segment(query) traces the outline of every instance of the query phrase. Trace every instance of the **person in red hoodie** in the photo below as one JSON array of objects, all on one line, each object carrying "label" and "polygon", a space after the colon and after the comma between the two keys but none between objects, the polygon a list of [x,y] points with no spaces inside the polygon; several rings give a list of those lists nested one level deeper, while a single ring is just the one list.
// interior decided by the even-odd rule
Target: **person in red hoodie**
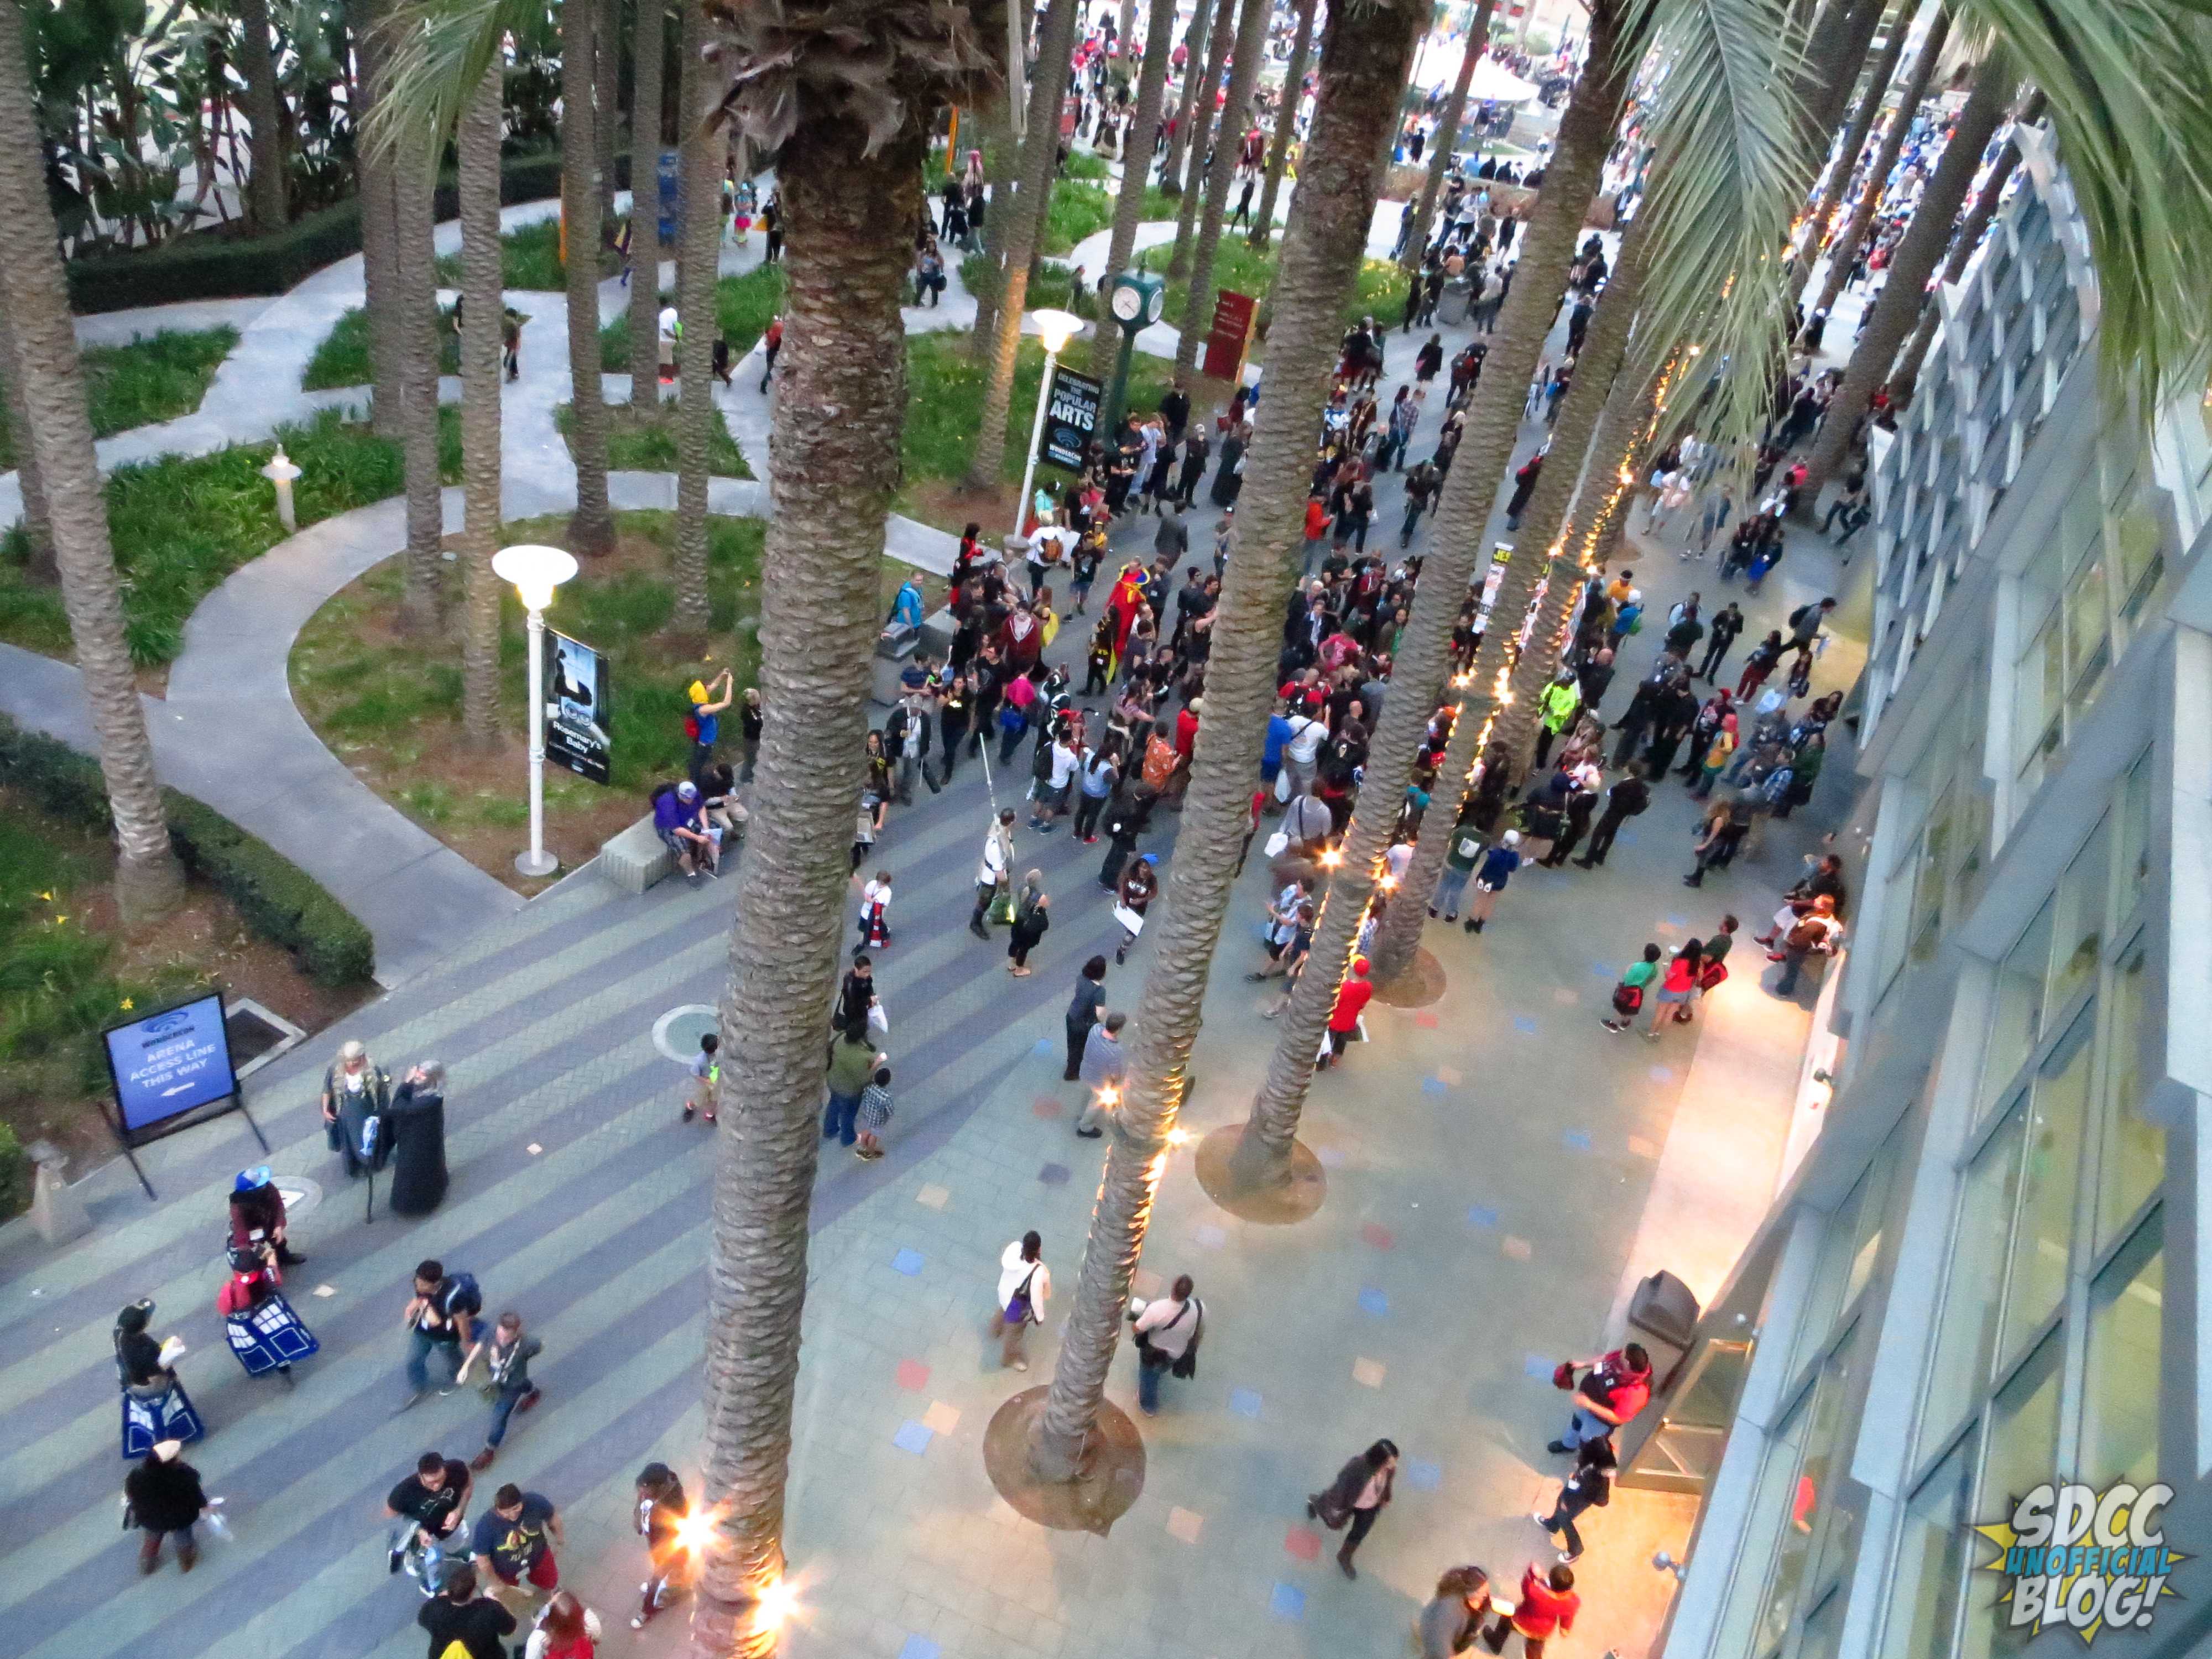
[{"label": "person in red hoodie", "polygon": [[1574,1368],[1589,1367],[1576,1390],[1570,1422],[1560,1438],[1548,1443],[1547,1449],[1556,1455],[1573,1453],[1583,1440],[1607,1437],[1640,1412],[1650,1398],[1653,1373],[1647,1351],[1639,1344],[1631,1342],[1592,1361],[1577,1363]]},{"label": "person in red hoodie", "polygon": [[1502,1653],[1510,1633],[1521,1634],[1527,1659],[1540,1659],[1548,1641],[1555,1635],[1569,1635],[1579,1607],[1579,1597],[1574,1591],[1575,1576],[1571,1567],[1559,1564],[1542,1575],[1534,1562],[1524,1570],[1518,1603],[1510,1615],[1499,1618],[1484,1634],[1483,1644],[1492,1654]]},{"label": "person in red hoodie", "polygon": [[1317,1069],[1326,1069],[1345,1049],[1357,1030],[1360,1016],[1372,996],[1374,987],[1369,979],[1370,965],[1365,957],[1354,957],[1348,975],[1340,988],[1328,1024],[1328,1048],[1317,1062]]}]

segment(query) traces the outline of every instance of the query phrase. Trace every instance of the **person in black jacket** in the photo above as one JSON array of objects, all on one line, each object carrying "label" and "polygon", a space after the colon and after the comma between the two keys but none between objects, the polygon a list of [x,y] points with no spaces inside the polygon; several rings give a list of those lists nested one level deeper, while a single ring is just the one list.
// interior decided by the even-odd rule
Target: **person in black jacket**
[{"label": "person in black jacket", "polygon": [[394,1092],[388,1119],[392,1146],[389,1208],[397,1214],[422,1215],[434,1210],[446,1194],[450,1179],[446,1158],[442,1064],[434,1060],[410,1067]]},{"label": "person in black jacket", "polygon": [[1579,868],[1590,869],[1602,865],[1625,822],[1630,817],[1641,814],[1650,805],[1650,787],[1644,779],[1632,771],[1614,783],[1606,797],[1606,807],[1592,830],[1588,848],[1582,859],[1573,860]]},{"label": "person in black jacket", "polygon": [[142,1574],[151,1574],[158,1569],[163,1536],[174,1534],[179,1571],[190,1572],[198,1556],[192,1528],[209,1506],[197,1469],[180,1460],[181,1443],[173,1439],[159,1442],[126,1478],[125,1491],[131,1522],[143,1531],[138,1559]]},{"label": "person in black jacket", "polygon": [[1584,1547],[1574,1521],[1589,1508],[1607,1504],[1616,1459],[1610,1438],[1601,1437],[1582,1441],[1578,1445],[1577,1467],[1565,1480],[1550,1516],[1535,1513],[1530,1517],[1548,1532],[1564,1535],[1566,1546],[1558,1558],[1562,1564],[1571,1564],[1579,1557]]},{"label": "person in black jacket", "polygon": [[441,1594],[425,1602],[417,1615],[418,1625],[429,1633],[428,1659],[442,1659],[450,1644],[459,1642],[473,1659],[505,1659],[504,1638],[518,1629],[516,1617],[493,1597],[477,1595],[478,1577],[473,1565],[465,1563],[448,1568]]},{"label": "person in black jacket", "polygon": [[1338,1565],[1349,1579],[1358,1576],[1351,1558],[1371,1528],[1383,1507],[1389,1503],[1400,1450],[1391,1440],[1383,1437],[1346,1462],[1329,1487],[1308,1498],[1307,1515],[1334,1530],[1350,1522],[1350,1528],[1337,1556]]}]

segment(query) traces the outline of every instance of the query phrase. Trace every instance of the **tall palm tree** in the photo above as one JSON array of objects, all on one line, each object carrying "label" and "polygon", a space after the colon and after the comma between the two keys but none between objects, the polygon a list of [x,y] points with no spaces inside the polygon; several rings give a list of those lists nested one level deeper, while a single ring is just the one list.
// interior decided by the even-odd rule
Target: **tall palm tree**
[{"label": "tall palm tree", "polygon": [[[33,582],[51,586],[58,581],[51,518],[33,447],[29,440],[30,407],[21,374],[10,372],[4,374],[8,422],[13,435],[22,508],[21,523],[27,545],[27,575]],[[18,360],[17,350],[4,307],[0,307],[0,365],[14,365]]]},{"label": "tall palm tree", "polygon": [[488,65],[460,119],[458,137],[458,168],[463,239],[462,427],[465,486],[463,684],[464,731],[472,743],[489,745],[499,738],[499,673],[501,586],[490,566],[501,544],[501,492],[503,295],[500,168],[503,118],[503,74],[498,62]]},{"label": "tall palm tree", "polygon": [[638,0],[633,51],[633,104],[630,146],[632,270],[629,320],[632,411],[651,412],[658,409],[658,283],[664,246],[659,235],[660,216],[658,210],[658,161],[662,147],[666,9],[663,0]]},{"label": "tall palm tree", "polygon": [[595,114],[596,12],[604,0],[564,0],[562,13],[562,203],[566,228],[567,328],[572,393],[571,443],[577,477],[577,505],[569,532],[574,551],[586,556],[611,552],[615,534],[607,490],[609,422],[602,392],[598,289],[604,223]]},{"label": "tall palm tree", "polygon": [[720,198],[725,139],[720,129],[709,124],[708,69],[704,56],[708,32],[702,7],[689,3],[683,7],[680,98],[683,184],[677,301],[683,327],[678,349],[679,391],[677,436],[678,477],[674,556],[675,626],[686,632],[703,635],[710,623],[708,585],[709,456],[715,410],[711,352],[717,335],[716,297],[720,232]]},{"label": "tall palm tree", "polygon": [[1813,310],[1814,314],[1832,312],[1880,207],[1891,175],[1929,88],[1948,37],[1949,11],[1939,8],[1926,33],[1923,43],[1899,89],[1897,105],[1850,215],[1829,246],[1827,272]]},{"label": "tall palm tree", "polygon": [[1218,123],[1185,305],[1180,322],[1176,363],[1178,374],[1187,374],[1196,365],[1198,349],[1215,306],[1215,266],[1229,190],[1237,167],[1241,137],[1255,86],[1270,11],[1269,0],[1247,0],[1238,23],[1227,96]]},{"label": "tall palm tree", "polygon": [[1032,77],[1028,139],[1023,147],[1021,191],[1009,206],[994,203],[988,222],[1003,223],[1006,257],[994,322],[994,335],[978,434],[971,456],[967,483],[973,489],[992,489],[999,483],[1029,278],[1056,171],[1060,112],[1065,96],[1079,5],[1076,0],[1051,0],[1040,28],[1036,61]]},{"label": "tall palm tree", "polygon": [[794,0],[780,7],[719,4],[723,70],[735,77],[724,112],[775,160],[788,216],[785,339],[779,367],[760,638],[767,715],[720,1019],[724,1058],[709,1256],[702,1496],[714,1517],[694,1607],[691,1651],[701,1659],[756,1659],[775,1644],[760,1600],[781,1576],[783,1516],[829,1010],[836,989],[849,867],[840,839],[826,832],[857,811],[885,517],[899,483],[907,360],[901,307],[931,118],[946,101],[973,108],[1000,83],[1006,14],[991,4],[918,7],[894,0]]},{"label": "tall palm tree", "polygon": [[58,574],[118,840],[117,901],[126,922],[141,923],[172,908],[182,890],[182,872],[171,846],[149,732],[125,635],[119,574],[116,568],[64,277],[42,162],[44,156],[19,8],[0,6],[0,306],[7,313],[10,356],[3,369],[9,384],[21,386],[27,409],[16,436],[21,448],[33,453],[50,501]]},{"label": "tall palm tree", "polygon": [[1844,134],[1836,145],[1812,210],[1807,214],[1792,239],[1797,261],[1792,271],[1793,306],[1809,276],[1813,261],[1819,252],[1890,88],[1917,9],[1916,0],[1905,0],[1892,22],[1881,54],[1869,65],[1865,82]]},{"label": "tall palm tree", "polygon": [[[998,308],[1003,289],[1006,239],[1014,207],[1013,186],[1022,160],[1021,122],[1016,115],[1029,102],[1026,88],[1018,81],[1007,92],[1004,104],[977,112],[979,133],[985,159],[988,210],[984,223],[981,281],[970,286],[978,305],[970,336],[970,353],[978,363],[989,364],[995,349]],[[1025,51],[1034,15],[1030,5],[1015,4],[1014,21]],[[947,155],[948,166],[957,171],[957,158]]]},{"label": "tall palm tree", "polygon": [[[442,487],[438,453],[438,393],[441,353],[434,245],[434,185],[439,146],[426,142],[394,149],[392,165],[397,292],[392,316],[399,372],[400,442],[404,459],[407,537],[400,617],[403,627],[424,632],[436,625],[438,598],[442,575]],[[396,31],[407,15],[396,12],[391,27]]]},{"label": "tall palm tree", "polygon": [[616,143],[620,125],[619,94],[622,28],[622,0],[595,0],[592,19],[593,52],[594,145],[603,230],[612,217],[617,184]]},{"label": "tall palm tree", "polygon": [[1400,264],[1408,272],[1419,270],[1445,174],[1450,167],[1474,75],[1486,52],[1494,0],[1476,0],[1464,39],[1462,59],[1435,135],[1428,171],[1419,198],[1412,209],[1413,222],[1405,236]]},{"label": "tall palm tree", "polygon": [[252,223],[264,234],[282,229],[288,221],[288,195],[281,100],[278,93],[271,44],[268,0],[236,0],[240,39],[237,61],[246,82],[246,110],[249,124],[248,203]]},{"label": "tall palm tree", "polygon": [[[1198,182],[1206,167],[1210,148],[1218,147],[1221,122],[1216,120],[1222,65],[1228,54],[1240,0],[1216,0],[1214,21],[1189,118],[1188,147],[1180,185],[1182,198],[1178,209],[1176,236],[1168,269],[1170,277],[1181,278],[1188,271],[1191,238],[1199,205]],[[1265,7],[1273,0],[1258,0]]]},{"label": "tall palm tree", "polygon": [[[396,198],[392,152],[374,145],[356,145],[356,161],[362,226],[364,289],[373,380],[378,393],[371,403],[372,427],[380,435],[396,439],[402,428],[401,400],[396,393],[404,376],[397,352],[399,332],[396,319],[403,286],[397,271]],[[363,123],[374,120],[381,93],[385,48],[380,26],[389,8],[386,0],[346,0],[346,14],[359,65],[355,82],[362,94]]]},{"label": "tall palm tree", "polygon": [[[1286,65],[1283,94],[1269,147],[1257,218],[1251,227],[1247,240],[1254,248],[1265,249],[1272,238],[1275,211],[1303,94],[1303,84],[1310,59],[1318,0],[1300,0],[1291,52]],[[1484,0],[1486,9],[1494,0]]]},{"label": "tall palm tree", "polygon": [[1183,191],[1184,157],[1188,148],[1197,90],[1200,78],[1200,61],[1213,0],[1195,0],[1183,40],[1185,60],[1174,131],[1169,137],[1160,171],[1160,187],[1165,194],[1180,195]]},{"label": "tall palm tree", "polygon": [[1395,89],[1403,84],[1428,0],[1376,0],[1333,7],[1322,47],[1318,104],[1279,264],[1269,351],[1270,414],[1250,451],[1208,669],[1206,704],[1164,905],[1150,923],[1157,945],[1138,1009],[1127,1090],[1109,1133],[1105,1170],[1049,1394],[1031,1442],[1030,1467],[1046,1480],[1073,1480],[1098,1409],[1168,1144],[1185,1091],[1206,982],[1226,914],[1274,678],[1281,609],[1294,582],[1314,430],[1339,351],[1342,309],[1353,290],[1380,175],[1377,137],[1392,123]]},{"label": "tall palm tree", "polygon": [[[1138,81],[1129,140],[1123,146],[1121,181],[1103,274],[1111,277],[1129,267],[1151,171],[1152,135],[1159,122],[1176,0],[1151,0],[1147,25],[1147,46]],[[1102,326],[1094,331],[1092,373],[1102,377],[1109,372],[1117,345],[1115,329]]]}]

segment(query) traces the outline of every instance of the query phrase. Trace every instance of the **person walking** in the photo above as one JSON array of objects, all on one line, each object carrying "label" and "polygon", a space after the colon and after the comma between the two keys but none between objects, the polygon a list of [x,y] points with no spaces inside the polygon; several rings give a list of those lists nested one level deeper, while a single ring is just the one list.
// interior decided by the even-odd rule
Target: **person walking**
[{"label": "person walking", "polygon": [[1468,933],[1480,934],[1493,914],[1498,898],[1522,862],[1520,832],[1508,830],[1496,846],[1492,847],[1485,855],[1475,878],[1475,896],[1464,926]]},{"label": "person walking", "polygon": [[1073,830],[1076,840],[1086,845],[1097,843],[1098,821],[1121,776],[1117,754],[1103,743],[1086,751],[1078,777],[1078,800]]},{"label": "person walking", "polygon": [[422,1454],[414,1474],[394,1486],[386,1499],[385,1516],[395,1522],[387,1541],[387,1571],[394,1576],[404,1570],[416,1579],[425,1598],[437,1595],[447,1549],[456,1538],[465,1538],[462,1529],[473,1482],[466,1466],[434,1450]]},{"label": "person walking", "polygon": [[1559,1438],[1548,1443],[1546,1449],[1554,1455],[1571,1455],[1585,1439],[1607,1437],[1639,1413],[1649,1399],[1653,1375],[1649,1355],[1640,1344],[1632,1342],[1595,1358],[1566,1362],[1559,1370],[1570,1378],[1576,1370],[1584,1373],[1575,1389],[1569,1422]]},{"label": "person walking", "polygon": [[1614,1034],[1626,1033],[1650,996],[1654,982],[1660,976],[1662,950],[1655,943],[1646,943],[1638,959],[1626,968],[1612,994],[1613,1014],[1601,1018],[1603,1027]]},{"label": "person walking", "polygon": [[979,939],[988,940],[990,936],[985,924],[988,913],[1000,892],[1010,885],[1012,827],[1016,815],[1012,809],[1002,809],[988,831],[975,880],[976,901],[969,922],[969,931]]},{"label": "person walking", "polygon": [[493,1596],[479,1594],[479,1574],[476,1568],[464,1562],[448,1570],[441,1589],[418,1612],[416,1623],[430,1635],[430,1653],[437,1659],[449,1659],[456,1644],[472,1659],[506,1659],[505,1639],[519,1628],[514,1614]]},{"label": "person walking", "polygon": [[121,1393],[121,1455],[126,1458],[142,1458],[159,1443],[170,1440],[186,1444],[203,1437],[206,1431],[176,1372],[174,1362],[185,1351],[181,1340],[173,1336],[157,1344],[148,1328],[156,1304],[150,1299],[143,1299],[121,1310],[111,1334]]},{"label": "person walking", "polygon": [[1711,621],[1704,659],[1694,678],[1712,683],[1722,662],[1725,659],[1746,623],[1740,607],[1735,601],[1731,601]]},{"label": "person walking", "polygon": [[1649,808],[1650,795],[1649,783],[1632,770],[1616,781],[1607,793],[1605,808],[1592,828],[1589,844],[1582,858],[1573,860],[1578,868],[1592,869],[1603,865],[1620,830],[1629,818],[1640,815]]},{"label": "person walking", "polygon": [[198,1560],[194,1527],[210,1505],[196,1468],[181,1460],[182,1441],[166,1438],[155,1443],[126,1476],[125,1484],[125,1525],[140,1530],[139,1566],[142,1575],[150,1575],[159,1568],[163,1540],[173,1536],[179,1571],[190,1572]]},{"label": "person walking", "polygon": [[1355,1037],[1364,1037],[1361,1015],[1374,993],[1367,957],[1355,955],[1345,979],[1340,985],[1328,1019],[1324,1049],[1316,1062],[1316,1070],[1327,1070],[1341,1055]]},{"label": "person walking", "polygon": [[1432,920],[1438,916],[1440,907],[1446,922],[1457,921],[1460,902],[1465,888],[1482,855],[1483,842],[1469,824],[1461,823],[1451,829],[1443,866],[1427,914]]},{"label": "person walking", "polygon": [[[505,1437],[512,1415],[518,1411],[527,1413],[541,1402],[542,1392],[529,1375],[529,1363],[543,1351],[542,1340],[526,1333],[520,1314],[511,1310],[501,1313],[490,1341],[482,1351],[487,1374],[485,1392],[492,1405],[492,1416],[484,1446],[471,1462],[471,1469],[479,1472],[490,1467]],[[465,1382],[477,1356],[471,1354],[456,1382]]]},{"label": "person walking", "polygon": [[706,1122],[715,1123],[719,1067],[719,1035],[712,1031],[701,1035],[698,1051],[687,1067],[681,1121],[689,1123],[696,1113],[703,1113]]},{"label": "person walking", "polygon": [[1537,1510],[1530,1517],[1548,1533],[1563,1535],[1566,1545],[1558,1557],[1561,1565],[1571,1564],[1582,1555],[1583,1546],[1575,1519],[1592,1506],[1602,1506],[1609,1503],[1612,1477],[1618,1462],[1610,1438],[1602,1436],[1583,1441],[1577,1449],[1577,1467],[1566,1478],[1549,1516]]},{"label": "person walking", "polygon": [[1531,769],[1539,772],[1547,765],[1553,742],[1573,723],[1581,710],[1583,696],[1576,672],[1571,668],[1562,668],[1540,694],[1539,702],[1540,726]]},{"label": "person walking", "polygon": [[1024,1372],[1029,1369],[1024,1346],[1029,1326],[1045,1322],[1044,1310],[1051,1293],[1051,1276],[1042,1259],[1042,1235],[1033,1230],[1005,1248],[996,1292],[998,1309],[992,1323],[992,1334],[1001,1340],[1001,1365]]},{"label": "person walking", "polygon": [[253,1246],[231,1246],[228,1255],[232,1274],[218,1293],[216,1306],[224,1321],[229,1346],[249,1377],[273,1370],[288,1387],[295,1385],[292,1365],[318,1352],[319,1344],[281,1292],[282,1277],[273,1243],[264,1242]]},{"label": "person walking", "polygon": [[237,1248],[267,1243],[273,1244],[279,1266],[298,1266],[307,1259],[293,1252],[289,1246],[286,1204],[267,1164],[240,1171],[228,1200],[230,1243]]},{"label": "person walking", "polygon": [[387,1119],[391,1152],[391,1183],[387,1206],[393,1213],[412,1216],[431,1213],[446,1196],[450,1179],[446,1153],[444,1097],[445,1067],[434,1059],[410,1067],[392,1095]]},{"label": "person walking", "polygon": [[1127,1055],[1119,1039],[1127,1022],[1125,1014],[1109,1012],[1088,1034],[1079,1076],[1090,1092],[1074,1131],[1079,1138],[1096,1139],[1103,1134],[1104,1125],[1118,1104],[1127,1073]]},{"label": "person walking", "polygon": [[1699,763],[1697,778],[1691,787],[1691,794],[1700,799],[1708,799],[1715,781],[1738,749],[1738,720],[1731,712],[1723,715]]},{"label": "person walking", "polygon": [[1580,1604],[1574,1589],[1575,1577],[1572,1568],[1564,1564],[1556,1565],[1542,1574],[1533,1562],[1524,1571],[1518,1601],[1510,1614],[1500,1617],[1484,1635],[1483,1644],[1493,1654],[1502,1654],[1510,1634],[1520,1634],[1527,1659],[1540,1659],[1553,1637],[1570,1634]]},{"label": "person walking", "polygon": [[490,1509],[475,1525],[471,1543],[477,1573],[495,1580],[507,1589],[519,1589],[526,1581],[534,1590],[550,1591],[559,1587],[559,1571],[552,1544],[565,1541],[561,1519],[553,1504],[542,1495],[509,1482],[498,1489]]},{"label": "person walking", "polygon": [[410,1351],[404,1369],[410,1393],[399,1409],[404,1411],[420,1401],[429,1390],[428,1360],[434,1352],[440,1354],[453,1380],[439,1392],[450,1395],[457,1385],[464,1362],[463,1346],[473,1346],[477,1340],[477,1320],[482,1314],[482,1296],[474,1276],[465,1272],[448,1275],[439,1259],[425,1259],[414,1271],[411,1296],[402,1317],[410,1336]]},{"label": "person walking", "polygon": [[[1123,929],[1123,936],[1116,949],[1115,963],[1125,963],[1127,951],[1140,934],[1144,918],[1158,890],[1156,854],[1146,854],[1131,861],[1122,873],[1116,889],[1116,919]],[[1131,926],[1130,917],[1135,918],[1135,926]]]},{"label": "person walking", "polygon": [[1026,874],[1010,933],[1008,949],[1009,974],[1017,977],[1029,976],[1033,971],[1028,965],[1028,955],[1035,949],[1049,927],[1049,895],[1043,890],[1041,870],[1032,870]]},{"label": "person walking", "polygon": [[645,1465],[635,1484],[634,1523],[638,1534],[646,1539],[648,1553],[648,1577],[641,1583],[639,1611],[630,1621],[632,1630],[641,1630],[689,1586],[691,1554],[683,1538],[683,1529],[689,1515],[688,1500],[679,1478],[665,1464],[656,1462]]},{"label": "person walking", "polygon": [[1066,1060],[1063,1080],[1073,1081],[1079,1079],[1085,1047],[1092,1027],[1097,1024],[1103,1013],[1107,964],[1103,955],[1093,955],[1083,966],[1065,1016]]},{"label": "person walking", "polygon": [[1450,1659],[1468,1650],[1481,1633],[1484,1618],[1491,1609],[1491,1594],[1486,1573],[1480,1566],[1470,1565],[1453,1568],[1440,1577],[1432,1599],[1424,1607],[1415,1625],[1420,1659]]},{"label": "person walking", "polygon": [[1309,1518],[1319,1519],[1331,1532],[1350,1526],[1335,1559],[1347,1579],[1358,1577],[1351,1559],[1391,1498],[1399,1449],[1394,1442],[1383,1437],[1345,1463],[1330,1486],[1309,1497],[1306,1507]]},{"label": "person walking", "polygon": [[877,1069],[888,1063],[888,1056],[878,1050],[864,1023],[841,1028],[834,1036],[829,1048],[827,1081],[828,1100],[823,1113],[823,1139],[836,1139],[843,1147],[853,1148],[857,1141],[857,1114],[862,1096]]},{"label": "person walking", "polygon": [[1189,1274],[1178,1275],[1168,1297],[1133,1301],[1129,1313],[1138,1358],[1139,1408],[1146,1415],[1158,1414],[1160,1379],[1168,1373],[1186,1379],[1195,1376],[1197,1348],[1203,1334],[1204,1305],[1194,1295],[1194,1281]]}]

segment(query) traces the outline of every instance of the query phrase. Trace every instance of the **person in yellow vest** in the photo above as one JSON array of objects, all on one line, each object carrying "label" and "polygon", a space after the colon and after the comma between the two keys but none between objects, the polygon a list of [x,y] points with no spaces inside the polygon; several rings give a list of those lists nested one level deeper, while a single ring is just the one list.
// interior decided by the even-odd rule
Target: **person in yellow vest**
[{"label": "person in yellow vest", "polygon": [[1563,668],[1552,683],[1547,685],[1538,698],[1541,727],[1534,752],[1534,769],[1540,770],[1546,765],[1553,744],[1574,721],[1582,707],[1582,692],[1574,670]]}]

